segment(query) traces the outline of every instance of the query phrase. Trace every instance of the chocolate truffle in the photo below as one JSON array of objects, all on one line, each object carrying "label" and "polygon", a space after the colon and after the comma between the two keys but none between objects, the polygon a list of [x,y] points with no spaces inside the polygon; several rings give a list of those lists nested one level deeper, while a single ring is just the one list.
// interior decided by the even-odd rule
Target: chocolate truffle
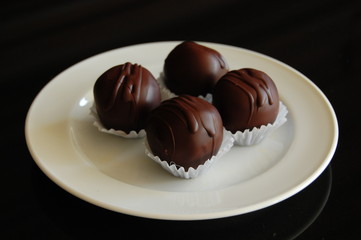
[{"label": "chocolate truffle", "polygon": [[183,167],[187,172],[190,167],[195,169],[200,165],[204,164],[208,159],[217,154],[223,139],[223,127],[222,120],[216,108],[211,104],[200,98],[188,95],[182,95],[162,102],[160,106],[153,110],[150,115],[146,126],[147,140],[153,155],[157,156],[163,161],[167,161],[170,165],[175,163],[177,167]]},{"label": "chocolate truffle", "polygon": [[219,111],[223,121],[225,128],[233,133],[237,131],[242,131],[256,127],[258,128],[263,125],[274,122],[279,112],[279,98],[278,91],[275,84],[271,78],[265,73],[255,69],[245,68],[237,70],[230,71],[219,80],[214,89],[213,98],[213,103]]},{"label": "chocolate truffle", "polygon": [[132,64],[128,62],[125,64],[114,66],[102,74],[97,80],[93,89],[94,97],[97,113],[101,122],[105,128],[119,130],[121,130],[127,133],[133,130],[138,131],[144,128],[145,120],[147,117],[149,112],[159,105],[161,101],[161,98],[159,86],[153,75],[145,68],[137,64]]},{"label": "chocolate truffle", "polygon": [[228,70],[228,66],[225,60],[220,53],[212,49],[190,41],[186,41],[176,46],[171,52],[170,52],[165,61],[163,70],[164,76],[164,84],[169,90],[178,95],[185,94],[196,96],[202,95],[205,96],[209,93],[211,93],[213,88],[216,83]]}]

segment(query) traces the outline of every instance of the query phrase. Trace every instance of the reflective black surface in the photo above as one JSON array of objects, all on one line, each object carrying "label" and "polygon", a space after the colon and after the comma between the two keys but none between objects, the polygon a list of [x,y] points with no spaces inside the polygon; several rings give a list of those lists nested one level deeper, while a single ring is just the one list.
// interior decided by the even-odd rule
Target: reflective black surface
[{"label": "reflective black surface", "polygon": [[[251,239],[292,239],[306,231],[317,218],[325,207],[330,194],[332,183],[332,170],[329,166],[325,171],[315,182],[302,192],[279,204],[252,213],[220,219],[200,221],[168,221],[139,218],[116,213],[93,206],[65,192],[46,179],[45,175],[38,171],[34,171],[31,180],[34,187],[34,196],[36,200],[36,205],[42,217],[46,217],[51,225],[56,228],[61,228],[61,234],[82,238],[101,237],[111,238],[113,236],[119,236],[127,238],[137,237],[141,239],[145,232],[148,237],[155,238],[160,234],[176,239],[183,239],[186,231],[191,235],[190,239],[200,238],[221,239],[226,238]],[[132,227],[142,228],[142,230],[136,230]]]},{"label": "reflective black surface", "polygon": [[[361,133],[359,119],[359,94],[361,58],[361,1],[230,1],[226,0],[194,1],[102,1],[98,0],[64,1],[50,1],[36,0],[1,3],[0,12],[1,46],[0,97],[2,109],[1,114],[1,150],[2,156],[1,175],[1,217],[4,221],[1,234],[6,239],[63,239],[120,238],[125,239],[143,236],[179,239],[194,239],[211,238],[236,239],[358,239],[361,234],[359,217],[361,213],[359,137]],[[146,42],[186,39],[190,40],[216,42],[242,47],[263,53],[284,62],[309,77],[327,96],[334,108],[339,121],[340,135],[338,147],[330,165],[319,178],[308,187],[291,198],[268,208],[244,215],[220,219],[201,221],[165,221],[139,218],[109,211],[90,204],[71,195],[49,180],[34,163],[26,146],[24,134],[24,123],[27,111],[36,94],[55,76],[68,67],[92,55],[123,46]]]}]

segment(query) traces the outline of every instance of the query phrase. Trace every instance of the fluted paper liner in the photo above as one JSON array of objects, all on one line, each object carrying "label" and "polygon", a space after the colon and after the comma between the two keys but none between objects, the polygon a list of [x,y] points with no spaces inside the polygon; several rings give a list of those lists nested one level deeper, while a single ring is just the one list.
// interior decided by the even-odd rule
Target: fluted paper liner
[{"label": "fluted paper liner", "polygon": [[236,145],[247,146],[254,145],[259,143],[273,132],[278,128],[284,124],[287,120],[286,116],[288,112],[287,107],[280,101],[279,113],[278,114],[276,119],[274,123],[266,125],[264,125],[259,128],[254,127],[253,129],[249,129],[242,131],[238,131],[232,135],[235,141],[234,144]]},{"label": "fluted paper liner", "polygon": [[232,148],[234,140],[232,137],[230,132],[224,129],[223,134],[223,138],[221,146],[217,154],[210,159],[208,159],[203,165],[199,165],[196,169],[190,167],[186,172],[184,167],[178,166],[175,164],[170,164],[166,161],[162,161],[158,156],[154,156],[148,144],[147,139],[145,139],[145,152],[147,156],[148,156],[157,163],[161,165],[164,169],[173,175],[177,177],[188,179],[196,178],[208,170],[210,166]]},{"label": "fluted paper liner", "polygon": [[143,129],[142,129],[138,132],[134,130],[133,130],[128,133],[125,132],[121,130],[109,129],[105,128],[101,122],[97,113],[96,108],[94,102],[90,109],[90,113],[94,119],[93,125],[98,128],[99,131],[110,134],[126,138],[143,138],[146,134],[145,130]]}]

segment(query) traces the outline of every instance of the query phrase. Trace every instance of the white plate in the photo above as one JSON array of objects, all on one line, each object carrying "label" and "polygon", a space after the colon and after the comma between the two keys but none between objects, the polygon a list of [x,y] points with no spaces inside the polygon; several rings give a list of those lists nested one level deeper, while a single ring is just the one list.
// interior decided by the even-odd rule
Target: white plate
[{"label": "white plate", "polygon": [[206,173],[198,178],[190,180],[180,179],[172,176],[144,154],[143,140],[135,140],[125,139],[99,132],[93,125],[89,110],[93,100],[92,89],[94,83],[99,75],[112,66],[128,61],[140,64],[149,69],[157,78],[162,70],[164,60],[167,55],[179,42],[159,42],[143,44],[112,50],[87,59],[67,69],[48,83],[35,99],[28,113],[25,130],[27,143],[34,160],[46,175],[65,190],[86,201],[117,212],[150,218],[179,220],[208,219],[242,214],[269,206],[290,197],[304,188],[317,178],[330,162],[336,148],[338,137],[338,125],[333,109],[326,97],[312,82],[299,72],[276,60],[258,53],[240,48],[212,43],[200,43],[217,50],[227,59],[231,69],[250,67],[264,71],[269,74],[278,86],[281,99],[289,109],[288,122],[259,145],[250,147],[234,147]]}]

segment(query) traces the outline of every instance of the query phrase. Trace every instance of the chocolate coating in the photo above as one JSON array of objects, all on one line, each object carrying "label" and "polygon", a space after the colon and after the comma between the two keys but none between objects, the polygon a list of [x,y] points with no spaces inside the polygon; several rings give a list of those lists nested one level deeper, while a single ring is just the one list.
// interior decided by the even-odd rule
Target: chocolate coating
[{"label": "chocolate coating", "polygon": [[274,122],[279,112],[279,98],[278,91],[274,82],[266,73],[255,69],[246,68],[229,72],[220,79],[215,87],[213,95],[213,103],[219,111],[226,129],[234,133],[237,131],[243,131],[246,129],[250,129]]},{"label": "chocolate coating", "polygon": [[170,164],[174,164],[185,167],[186,172],[191,166],[195,169],[213,156],[217,154],[223,139],[223,125],[222,120],[217,110],[213,105],[202,99],[188,95],[182,95],[162,102],[160,106],[152,111],[149,117],[146,128],[147,138],[148,143],[154,155],[166,161]]},{"label": "chocolate coating", "polygon": [[159,86],[154,77],[147,69],[137,64],[132,64],[128,62],[125,64],[114,66],[102,74],[97,80],[93,88],[94,98],[98,115],[103,125],[108,129],[112,128],[118,130],[122,130],[128,133],[132,130],[138,131],[144,129],[145,121],[148,115],[148,113],[160,104],[161,98]]},{"label": "chocolate coating", "polygon": [[225,60],[220,53],[212,49],[190,41],[186,41],[176,46],[171,52],[170,52],[165,61],[163,70],[164,74],[164,83],[168,89],[178,95],[185,94],[196,96],[203,95],[204,97],[207,93],[211,93],[213,88],[216,83],[228,70],[228,66]]}]

